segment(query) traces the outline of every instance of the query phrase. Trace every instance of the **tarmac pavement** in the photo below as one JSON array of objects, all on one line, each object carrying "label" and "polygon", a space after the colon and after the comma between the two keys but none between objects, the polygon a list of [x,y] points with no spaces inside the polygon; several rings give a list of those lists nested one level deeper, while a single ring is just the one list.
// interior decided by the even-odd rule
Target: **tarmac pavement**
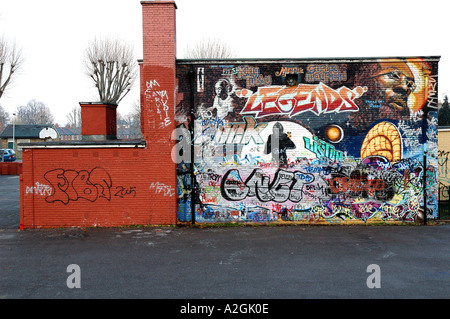
[{"label": "tarmac pavement", "polygon": [[[450,279],[449,260],[450,224],[419,226],[255,226],[191,228],[170,227],[57,229],[19,230],[18,177],[0,176],[0,299],[176,299],[198,300],[207,299],[320,299],[324,298],[363,299],[381,298],[422,299],[446,299],[450,297]],[[68,288],[74,283],[80,284],[79,288]],[[77,270],[68,269],[68,265],[76,265]]]},{"label": "tarmac pavement", "polygon": [[20,187],[19,176],[15,175],[0,175],[0,229],[18,229],[20,224]]}]

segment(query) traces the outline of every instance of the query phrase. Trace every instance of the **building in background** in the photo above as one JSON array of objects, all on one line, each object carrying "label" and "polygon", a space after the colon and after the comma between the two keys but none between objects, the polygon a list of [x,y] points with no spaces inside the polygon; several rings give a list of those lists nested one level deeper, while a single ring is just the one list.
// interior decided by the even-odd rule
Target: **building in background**
[{"label": "building in background", "polygon": [[439,207],[438,214],[439,218],[448,218],[450,215],[450,169],[448,163],[450,152],[450,127],[446,126],[439,126],[438,131],[438,174],[438,195]]},{"label": "building in background", "polygon": [[55,124],[55,128],[58,134],[60,142],[61,141],[77,141],[82,139],[81,132],[81,127],[73,127],[67,126],[63,127]]},{"label": "building in background", "polygon": [[14,149],[16,153],[17,159],[22,159],[22,152],[21,143],[40,142],[51,139],[52,140],[58,139],[58,135],[56,129],[54,125],[26,124],[17,124],[13,125],[11,124],[6,127],[4,131],[0,134],[1,148],[6,149],[4,148]]}]

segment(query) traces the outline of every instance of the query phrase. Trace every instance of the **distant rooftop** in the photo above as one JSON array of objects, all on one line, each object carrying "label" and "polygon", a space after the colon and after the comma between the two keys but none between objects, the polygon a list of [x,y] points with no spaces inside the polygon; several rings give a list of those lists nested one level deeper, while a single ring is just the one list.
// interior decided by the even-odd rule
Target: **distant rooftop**
[{"label": "distant rooftop", "polygon": [[[18,124],[14,125],[14,137],[17,138],[39,138],[39,134],[42,129],[47,128],[51,128],[55,129],[54,125],[52,124],[40,125],[41,124],[31,125],[27,125]],[[0,135],[0,138],[12,138],[13,136],[13,125],[8,125]]]}]

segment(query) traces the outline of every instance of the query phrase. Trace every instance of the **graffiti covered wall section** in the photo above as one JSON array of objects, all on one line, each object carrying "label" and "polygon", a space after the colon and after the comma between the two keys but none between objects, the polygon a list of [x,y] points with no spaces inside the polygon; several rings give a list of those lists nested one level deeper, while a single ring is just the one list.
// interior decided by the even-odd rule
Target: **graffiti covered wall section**
[{"label": "graffiti covered wall section", "polygon": [[444,218],[450,216],[450,169],[448,163],[450,152],[450,130],[446,127],[442,127],[444,128],[440,128],[438,133],[439,137],[438,164],[439,164],[438,177],[438,190],[439,212],[439,218]]},{"label": "graffiti covered wall section", "polygon": [[[185,128],[185,135],[178,138],[178,180],[177,189],[179,222],[191,221],[194,206],[196,223],[237,221],[260,222],[291,221],[340,223],[352,221],[414,221],[422,218],[425,209],[429,218],[436,217],[437,207],[437,60],[421,58],[362,61],[304,61],[285,63],[253,62],[238,64],[192,64],[180,62],[177,67],[178,95],[175,119],[178,128]],[[193,141],[194,175],[191,174],[189,134],[191,107],[193,108]],[[188,72],[195,75],[189,81]]]}]

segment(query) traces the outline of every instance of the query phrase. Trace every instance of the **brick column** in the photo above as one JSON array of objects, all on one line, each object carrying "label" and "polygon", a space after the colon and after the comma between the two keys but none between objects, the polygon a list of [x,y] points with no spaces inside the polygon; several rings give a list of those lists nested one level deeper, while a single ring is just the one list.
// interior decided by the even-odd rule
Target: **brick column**
[{"label": "brick column", "polygon": [[80,102],[82,123],[81,124],[82,140],[109,140],[117,138],[117,104],[105,103],[96,103]]},{"label": "brick column", "polygon": [[[151,185],[150,194],[152,205],[157,212],[162,223],[175,223],[177,207],[176,192],[176,165],[171,158],[171,150],[175,143],[171,139],[171,134],[175,127],[174,117],[175,113],[176,57],[176,5],[174,1],[141,1],[143,17],[143,59],[140,66],[141,74],[141,132],[146,142],[150,158],[150,166],[148,167],[149,179]],[[159,191],[162,189],[170,190],[169,192]]]}]

